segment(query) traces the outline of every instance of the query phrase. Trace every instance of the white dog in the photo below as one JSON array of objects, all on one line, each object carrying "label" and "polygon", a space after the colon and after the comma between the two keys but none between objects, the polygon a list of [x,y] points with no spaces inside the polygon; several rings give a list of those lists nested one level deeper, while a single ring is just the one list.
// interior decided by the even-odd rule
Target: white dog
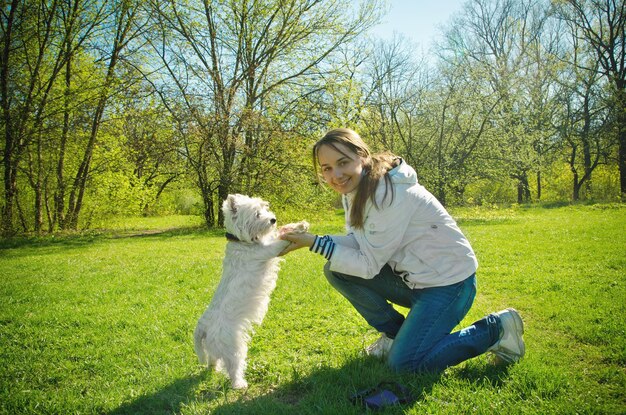
[{"label": "white dog", "polygon": [[[199,320],[194,335],[195,350],[200,362],[225,373],[229,376],[233,388],[247,388],[247,383],[244,377],[248,345],[252,331],[252,324],[261,324],[269,306],[270,296],[275,287],[281,259],[277,257],[290,242],[278,239],[275,216],[269,209],[269,204],[261,199],[235,194],[227,197],[222,206],[228,241],[223,264],[222,277],[211,302]],[[309,228],[305,221],[284,226],[290,232],[305,232]]]}]

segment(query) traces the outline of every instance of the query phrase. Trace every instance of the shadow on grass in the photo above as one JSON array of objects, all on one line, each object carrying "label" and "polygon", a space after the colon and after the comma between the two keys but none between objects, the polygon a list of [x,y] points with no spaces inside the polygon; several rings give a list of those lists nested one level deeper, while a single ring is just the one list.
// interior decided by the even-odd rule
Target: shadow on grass
[{"label": "shadow on grass", "polygon": [[82,233],[80,234],[71,234],[59,236],[58,235],[44,236],[23,236],[0,239],[0,251],[4,249],[33,248],[62,247],[78,247],[91,244],[102,236],[95,233]]},{"label": "shadow on grass", "polygon": [[224,235],[224,229],[208,229],[204,227],[179,227],[181,228],[138,230],[116,231],[102,231],[96,230],[77,233],[40,236],[21,236],[9,238],[0,238],[0,251],[7,249],[32,248],[34,249],[56,247],[63,248],[78,248],[113,239],[148,238],[161,239],[192,235],[215,237]]},{"label": "shadow on grass", "polygon": [[107,415],[117,415],[146,414],[154,415],[179,413],[184,404],[188,403],[194,399],[194,392],[200,383],[208,377],[204,374],[200,374],[180,379],[155,393],[142,396],[131,402],[124,404],[118,408],[107,413]]},{"label": "shadow on grass", "polygon": [[487,381],[493,388],[500,388],[505,384],[509,373],[510,365],[500,364],[502,365],[488,364],[477,364],[473,361],[469,361],[467,364],[460,368],[456,369],[455,377],[465,379],[470,381],[479,380]]},{"label": "shadow on grass", "polygon": [[[396,382],[407,387],[413,399],[412,403],[402,405],[390,406],[377,413],[392,414],[404,414],[407,410],[424,401],[431,395],[435,386],[441,382],[442,374],[418,374],[410,373],[398,374],[391,371],[380,360],[372,358],[355,358],[338,368],[321,368],[304,377],[295,380],[261,396],[250,397],[242,396],[239,400],[222,405],[211,413],[222,415],[233,414],[258,414],[262,413],[281,414],[359,414],[372,412],[361,406],[355,406],[349,398],[356,393],[376,386],[382,382]],[[455,372],[453,376],[486,381],[495,386],[506,382],[508,367],[485,365],[480,366],[474,365]]]},{"label": "shadow on grass", "polygon": [[217,236],[224,236],[226,230],[217,228],[209,229],[203,226],[195,226],[193,227],[183,227],[164,229],[133,230],[121,232],[115,232],[110,234],[110,237],[115,239],[120,238],[149,238],[153,237],[166,238],[196,234],[200,235]]},{"label": "shadow on grass", "polygon": [[[223,389],[225,384],[218,385],[209,379],[214,375],[209,372],[179,380],[155,393],[141,397],[112,411],[107,415],[142,414],[170,414],[179,413],[187,406],[193,406],[199,413],[228,414],[318,414],[322,413],[335,414],[360,414],[368,411],[363,407],[353,405],[349,397],[358,392],[375,386],[384,381],[397,382],[406,386],[411,392],[414,403],[389,407],[378,413],[391,414],[399,414],[427,399],[432,393],[433,387],[441,381],[441,375],[433,374],[397,374],[390,371],[381,361],[371,358],[354,357],[341,367],[321,367],[305,375],[294,374],[291,381],[263,392],[265,385],[261,385],[262,380],[248,379],[251,389],[244,391],[237,391],[227,388]],[[470,366],[456,371],[455,376],[470,379],[484,379],[495,386],[505,382],[508,369],[500,367]]]}]

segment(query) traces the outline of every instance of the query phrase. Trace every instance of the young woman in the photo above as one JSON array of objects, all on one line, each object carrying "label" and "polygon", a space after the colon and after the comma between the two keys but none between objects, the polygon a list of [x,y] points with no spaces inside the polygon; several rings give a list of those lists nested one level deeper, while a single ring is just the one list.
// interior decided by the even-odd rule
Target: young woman
[{"label": "young woman", "polygon": [[[356,132],[348,129],[336,129],[327,133],[313,148],[314,168],[329,187],[342,194],[347,231],[347,236],[288,233],[288,229],[283,229],[282,238],[292,243],[283,253],[305,247],[329,260],[323,270],[327,279],[382,336],[366,350],[368,354],[386,358],[389,365],[396,370],[437,372],[488,351],[494,353],[499,360],[509,363],[516,362],[524,355],[523,322],[516,310],[508,309],[490,315],[459,331],[451,333],[469,311],[475,297],[477,260],[469,243],[455,222],[437,199],[418,183],[415,171],[400,158],[389,153],[371,154],[367,146]],[[406,318],[392,307],[391,303],[410,308]]]}]

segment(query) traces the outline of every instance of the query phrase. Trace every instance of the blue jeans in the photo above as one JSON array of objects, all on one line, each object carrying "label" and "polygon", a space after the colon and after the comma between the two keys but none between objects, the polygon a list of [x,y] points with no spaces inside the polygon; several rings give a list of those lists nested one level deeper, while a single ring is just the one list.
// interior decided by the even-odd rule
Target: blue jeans
[{"label": "blue jeans", "polygon": [[[499,338],[500,323],[497,316],[490,315],[457,332],[451,333],[452,329],[460,323],[470,309],[476,294],[476,278],[474,274],[461,282],[447,286],[418,289],[410,289],[387,264],[374,279],[365,279],[330,271],[328,262],[323,271],[331,285],[346,297],[371,326],[395,340],[387,356],[388,363],[392,369],[399,371],[418,371],[439,372],[449,367],[486,352]],[[390,302],[410,309],[406,318],[391,306]]]}]

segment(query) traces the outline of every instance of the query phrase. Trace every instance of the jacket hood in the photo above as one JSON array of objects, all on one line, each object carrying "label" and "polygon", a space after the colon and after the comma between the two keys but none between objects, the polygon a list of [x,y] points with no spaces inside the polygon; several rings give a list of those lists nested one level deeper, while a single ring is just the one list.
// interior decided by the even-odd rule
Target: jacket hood
[{"label": "jacket hood", "polygon": [[[396,167],[389,171],[389,176],[392,183],[397,184],[403,184],[411,186],[418,183],[417,175],[414,169],[409,165],[400,157],[400,164]],[[342,196],[350,201],[355,197],[356,189],[351,192]],[[380,183],[379,181],[377,192],[384,192],[385,190],[384,183],[386,182],[382,179]]]},{"label": "jacket hood", "polygon": [[410,166],[402,159],[401,160],[400,164],[389,172],[389,176],[393,183],[402,184],[407,184],[412,185],[418,183],[417,175],[414,169]]}]

